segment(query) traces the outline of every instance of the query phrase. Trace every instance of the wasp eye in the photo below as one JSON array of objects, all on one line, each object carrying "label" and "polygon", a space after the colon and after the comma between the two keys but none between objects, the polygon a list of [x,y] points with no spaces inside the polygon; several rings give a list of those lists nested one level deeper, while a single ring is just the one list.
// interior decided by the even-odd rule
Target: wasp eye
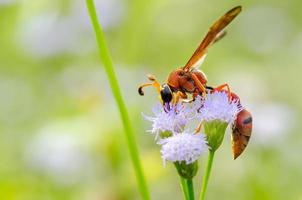
[{"label": "wasp eye", "polygon": [[172,99],[172,92],[168,85],[165,85],[161,91],[160,90],[161,97],[164,103],[170,103]]}]

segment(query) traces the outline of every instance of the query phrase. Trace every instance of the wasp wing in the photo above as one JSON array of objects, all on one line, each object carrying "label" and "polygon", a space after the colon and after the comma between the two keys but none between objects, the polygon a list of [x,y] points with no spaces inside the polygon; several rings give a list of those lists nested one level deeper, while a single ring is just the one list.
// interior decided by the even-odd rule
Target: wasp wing
[{"label": "wasp wing", "polygon": [[[207,55],[206,51],[190,68],[188,69],[199,68],[197,67],[201,66],[205,59]],[[213,44],[220,40],[221,39],[225,36],[227,32],[224,30],[223,30],[219,33],[218,33],[212,43]]]},{"label": "wasp wing", "polygon": [[189,60],[183,68],[184,70],[188,70],[192,68],[194,68],[201,65],[204,60],[206,56],[207,50],[210,45],[219,40],[224,36],[226,32],[225,33],[224,29],[241,11],[241,6],[236,6],[238,7],[235,7],[229,11],[214,23],[210,28],[204,39],[202,41]]}]

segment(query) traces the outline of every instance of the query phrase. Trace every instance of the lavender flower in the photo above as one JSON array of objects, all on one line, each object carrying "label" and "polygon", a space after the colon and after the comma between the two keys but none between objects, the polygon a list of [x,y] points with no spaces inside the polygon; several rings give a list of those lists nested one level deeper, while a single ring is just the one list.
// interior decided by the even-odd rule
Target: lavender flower
[{"label": "lavender flower", "polygon": [[165,165],[166,161],[176,162],[178,161],[179,163],[183,161],[188,165],[191,163],[195,162],[200,156],[208,150],[207,142],[204,134],[195,134],[191,133],[184,131],[186,132],[176,134],[171,137],[166,138],[161,140],[160,143],[162,146],[161,150],[162,158],[164,162]]},{"label": "lavender flower", "polygon": [[165,110],[161,104],[157,104],[152,110],[154,115],[156,115],[154,117],[143,115],[145,119],[152,122],[152,129],[148,131],[156,135],[156,139],[157,139],[159,134],[163,132],[168,131],[172,133],[173,134],[179,133],[183,131],[185,126],[188,122],[189,120],[194,118],[194,114],[197,113],[193,111],[189,105],[179,103],[174,106],[173,107],[172,105],[170,110]]},{"label": "lavender flower", "polygon": [[[233,122],[236,118],[237,114],[242,110],[242,106],[240,104],[238,100],[229,101],[229,100],[228,96],[226,92],[215,92],[213,93],[209,93],[204,100],[200,109],[199,110],[199,118],[204,121],[209,121],[218,120],[222,122],[225,122],[229,124]],[[200,105],[200,101],[196,103]]]}]

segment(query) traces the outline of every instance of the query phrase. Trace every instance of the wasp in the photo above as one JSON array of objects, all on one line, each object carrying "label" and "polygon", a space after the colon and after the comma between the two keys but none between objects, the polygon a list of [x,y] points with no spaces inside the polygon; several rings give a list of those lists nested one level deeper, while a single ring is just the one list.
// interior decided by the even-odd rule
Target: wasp
[{"label": "wasp", "polygon": [[[144,95],[143,88],[147,86],[154,86],[158,93],[161,101],[166,109],[170,110],[170,103],[176,103],[180,98],[184,99],[188,98],[187,94],[192,94],[192,99],[187,101],[193,101],[198,95],[205,96],[208,87],[207,84],[207,78],[204,72],[198,69],[198,68],[203,62],[207,54],[208,48],[214,43],[221,39],[226,33],[225,28],[241,11],[241,6],[237,6],[227,12],[212,25],[206,35],[197,48],[191,57],[185,65],[174,70],[169,74],[166,83],[161,85],[156,79],[154,75],[148,75],[148,78],[151,82],[140,85],[138,91],[140,95]],[[225,84],[218,87],[219,88],[225,86],[229,88],[227,84]],[[230,97],[230,91],[228,96]]]},{"label": "wasp", "polygon": [[[147,86],[153,86],[157,91],[165,110],[169,110],[171,102],[173,103],[177,103],[179,99],[187,100],[188,94],[192,94],[192,99],[188,101],[193,101],[198,95],[204,97],[208,92],[223,91],[227,93],[230,101],[236,100],[240,102],[239,96],[232,92],[231,91],[229,85],[226,83],[214,88],[207,85],[207,78],[204,72],[198,69],[198,68],[203,62],[207,54],[208,48],[226,35],[225,27],[230,24],[233,20],[242,10],[241,6],[237,6],[230,10],[221,17],[212,25],[204,38],[189,60],[185,65],[174,70],[169,74],[166,83],[160,84],[157,80],[154,75],[148,75],[148,78],[151,82],[146,83],[139,86],[138,91],[139,95],[144,95],[143,88]],[[250,138],[252,130],[252,116],[248,110],[244,109],[238,113],[232,127],[232,144],[233,156],[235,160],[245,149]],[[199,132],[201,125],[201,123],[195,131]]]}]

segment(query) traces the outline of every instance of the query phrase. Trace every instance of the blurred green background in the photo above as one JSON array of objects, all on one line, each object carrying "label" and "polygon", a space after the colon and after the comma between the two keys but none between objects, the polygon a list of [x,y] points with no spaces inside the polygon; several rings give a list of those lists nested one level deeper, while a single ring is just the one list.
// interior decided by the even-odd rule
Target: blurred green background
[{"label": "blurred green background", "polygon": [[[242,156],[234,162],[231,158],[230,133],[226,134],[225,140],[216,157],[207,195],[208,199],[241,200],[279,200],[283,199],[302,200],[301,182],[302,178],[301,146],[302,92],[301,78],[302,68],[302,0],[283,1],[269,0],[214,1],[198,0],[96,0],[96,4],[116,70],[136,134],[144,169],[153,199],[183,199],[173,165],[163,166],[158,146],[154,143],[154,137],[146,132],[151,127],[141,116],[141,112],[151,115],[151,108],[158,101],[154,89],[147,89],[144,98],[137,95],[137,86],[146,81],[146,74],[153,73],[163,82],[170,71],[186,63],[211,24],[226,11],[237,5],[243,5],[243,11],[229,27],[227,37],[212,47],[202,68],[213,86],[227,82],[241,98],[244,105],[254,114],[254,131],[248,147]],[[126,200],[139,199],[136,183],[117,109],[99,59],[95,40],[88,17],[84,0],[54,0],[50,1],[22,0],[0,0],[0,165],[0,199],[7,200],[83,200]],[[199,191],[202,173],[205,167],[206,155],[201,160],[195,189]]]}]

